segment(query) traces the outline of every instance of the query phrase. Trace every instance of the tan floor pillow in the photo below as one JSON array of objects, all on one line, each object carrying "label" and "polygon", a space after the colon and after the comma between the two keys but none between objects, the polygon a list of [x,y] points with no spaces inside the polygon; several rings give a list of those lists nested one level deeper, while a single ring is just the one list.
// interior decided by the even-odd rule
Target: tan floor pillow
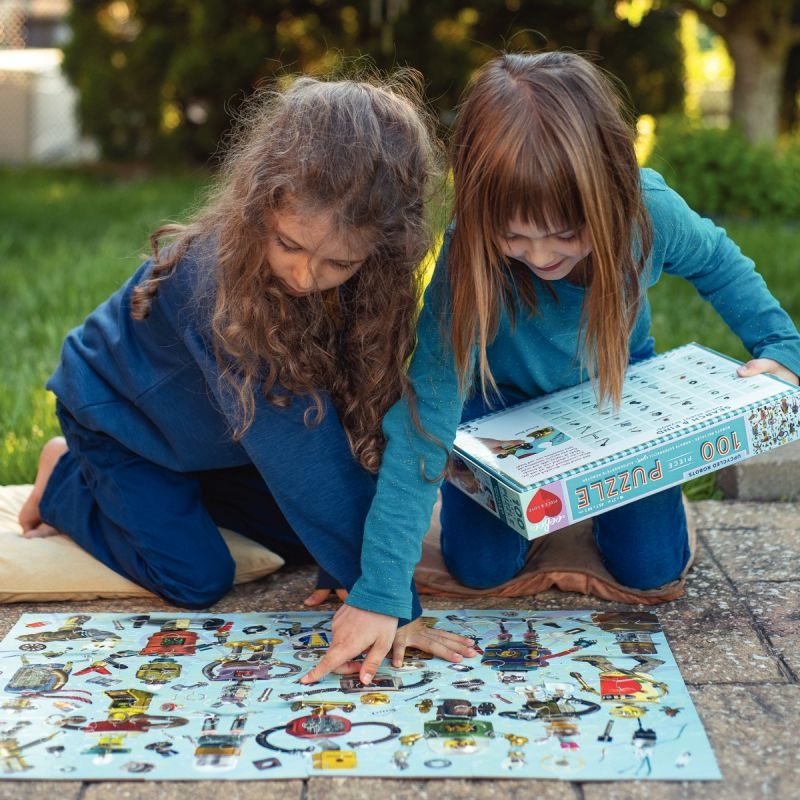
[{"label": "tan floor pillow", "polygon": [[[66,536],[29,539],[22,536],[17,517],[19,510],[31,491],[31,485],[0,486],[0,603],[145,597],[155,598],[154,594],[119,575],[92,557]],[[270,574],[284,565],[283,559],[268,549],[232,531],[220,529],[236,564],[235,584],[249,582]]]}]

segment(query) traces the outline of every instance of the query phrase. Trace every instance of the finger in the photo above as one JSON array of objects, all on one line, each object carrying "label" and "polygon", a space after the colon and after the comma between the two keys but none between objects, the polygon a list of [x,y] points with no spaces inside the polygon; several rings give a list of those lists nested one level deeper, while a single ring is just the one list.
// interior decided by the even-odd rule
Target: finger
[{"label": "finger", "polygon": [[[340,647],[332,646],[318,663],[305,675],[300,678],[300,683],[305,684],[318,682],[328,674],[340,670],[344,665],[352,663],[352,659],[358,653],[348,653]],[[349,671],[355,671],[360,667],[360,663],[355,669]]]},{"label": "finger", "polygon": [[755,374],[759,371],[758,370],[753,359],[739,366],[736,371],[738,375],[743,377]]},{"label": "finger", "polygon": [[406,645],[405,641],[401,641],[401,637],[396,637],[392,646],[391,664],[394,668],[398,668],[402,667],[406,649]]},{"label": "finger", "polygon": [[408,642],[423,649],[426,645],[430,646],[436,642],[444,643],[465,654],[469,651],[473,654],[477,653],[474,639],[450,631],[444,630],[424,628],[416,631],[409,631]]},{"label": "finger", "polygon": [[452,647],[463,655],[468,656],[473,656],[479,654],[475,646],[475,640],[469,637],[464,636],[447,631],[442,631],[443,637]]},{"label": "finger", "polygon": [[417,646],[435,656],[453,662],[459,662],[465,657],[473,657],[478,654],[474,647],[474,642],[458,636],[443,636],[438,634],[428,636],[421,642]]},{"label": "finger", "polygon": [[338,598],[343,602],[347,599],[348,595],[348,591],[343,588],[336,588],[335,592]]},{"label": "finger", "polygon": [[391,641],[387,643],[376,642],[369,650],[362,664],[360,664],[359,679],[363,685],[369,685],[391,647]]},{"label": "finger", "polygon": [[741,377],[749,377],[758,374],[767,373],[774,375],[795,385],[798,385],[798,375],[793,372],[778,362],[771,359],[760,358],[753,359],[740,366],[737,370],[737,374]]},{"label": "finger", "polygon": [[741,365],[737,370],[737,374],[743,377],[750,376],[767,372],[774,372],[780,369],[781,365],[770,359],[759,358],[752,359]]},{"label": "finger", "polygon": [[325,603],[330,597],[331,590],[326,588],[320,588],[313,591],[303,602],[305,606],[314,607]]},{"label": "finger", "polygon": [[358,660],[351,660],[345,662],[339,667],[331,671],[341,675],[352,675],[358,673],[362,666],[362,661]]}]

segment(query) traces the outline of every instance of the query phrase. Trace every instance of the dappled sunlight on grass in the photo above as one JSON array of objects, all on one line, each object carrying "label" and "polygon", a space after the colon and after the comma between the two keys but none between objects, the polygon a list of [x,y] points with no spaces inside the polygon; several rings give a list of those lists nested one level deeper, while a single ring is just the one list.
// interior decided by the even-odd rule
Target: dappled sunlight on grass
[{"label": "dappled sunlight on grass", "polygon": [[54,398],[43,386],[57,364],[64,335],[128,278],[142,258],[150,231],[165,219],[181,219],[193,202],[206,177],[127,176],[84,170],[9,169],[0,169],[0,285],[0,336],[3,343],[0,354],[0,484],[32,482],[42,444],[60,431],[54,413]]},{"label": "dappled sunlight on grass", "polygon": [[33,482],[37,469],[39,453],[44,443],[54,436],[59,435],[60,431],[54,411],[54,398],[51,393],[42,388],[31,392],[31,402],[23,409],[19,409],[14,419],[3,420],[0,442],[0,484],[20,484]]}]

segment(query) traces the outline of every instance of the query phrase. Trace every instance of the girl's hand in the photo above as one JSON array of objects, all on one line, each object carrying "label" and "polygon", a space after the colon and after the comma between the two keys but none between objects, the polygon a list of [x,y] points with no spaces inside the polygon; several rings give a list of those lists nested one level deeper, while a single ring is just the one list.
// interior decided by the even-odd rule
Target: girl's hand
[{"label": "girl's hand", "polygon": [[797,374],[792,372],[778,362],[771,359],[761,358],[749,360],[737,369],[737,374],[741,377],[749,377],[758,374],[766,373],[773,374],[795,385],[800,385],[800,380]]},{"label": "girl's hand", "polygon": [[392,648],[392,666],[398,668],[402,666],[406,647],[414,647],[436,656],[455,663],[459,662],[465,657],[473,657],[478,654],[474,644],[474,640],[448,631],[426,627],[421,618],[417,619],[401,627],[397,631]]},{"label": "girl's hand", "polygon": [[[353,606],[343,605],[335,614],[332,621],[332,641],[325,655],[308,673],[300,678],[300,684],[316,683],[331,672],[346,674],[358,672],[362,684],[369,685],[391,647],[397,630],[397,618],[357,608]],[[363,663],[353,659],[366,652]]]},{"label": "girl's hand", "polygon": [[330,596],[333,593],[338,600],[343,602],[347,598],[348,592],[342,588],[333,589],[325,588],[317,588],[303,601],[305,606],[311,607],[315,607],[323,604],[330,599],[335,599]]}]

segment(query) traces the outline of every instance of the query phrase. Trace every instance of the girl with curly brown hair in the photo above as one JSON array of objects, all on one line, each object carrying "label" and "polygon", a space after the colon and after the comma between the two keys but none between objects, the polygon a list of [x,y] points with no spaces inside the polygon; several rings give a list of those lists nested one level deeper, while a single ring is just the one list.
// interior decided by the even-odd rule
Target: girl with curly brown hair
[{"label": "girl with curly brown hair", "polygon": [[[398,621],[416,621],[421,611],[410,579],[414,564],[401,566],[388,584],[386,570],[362,554],[366,547],[364,529],[385,444],[381,418],[400,399],[413,411],[413,395],[404,368],[413,348],[419,265],[430,244],[424,205],[439,169],[437,144],[425,115],[419,77],[408,70],[391,79],[328,80],[300,77],[259,95],[247,106],[207,202],[186,225],[164,225],[152,236],[152,255],[124,285],[67,336],[59,366],[49,381],[64,436],[45,445],[33,491],[19,518],[28,537],[65,533],[109,567],[177,605],[200,609],[217,601],[233,584],[234,564],[217,526],[231,529],[259,541],[291,563],[311,557],[349,593],[346,618],[335,626],[333,648],[357,629],[366,649],[380,639],[378,662],[391,646]],[[453,660],[472,654],[471,641],[451,634],[432,636],[416,622],[401,637]]]}]

